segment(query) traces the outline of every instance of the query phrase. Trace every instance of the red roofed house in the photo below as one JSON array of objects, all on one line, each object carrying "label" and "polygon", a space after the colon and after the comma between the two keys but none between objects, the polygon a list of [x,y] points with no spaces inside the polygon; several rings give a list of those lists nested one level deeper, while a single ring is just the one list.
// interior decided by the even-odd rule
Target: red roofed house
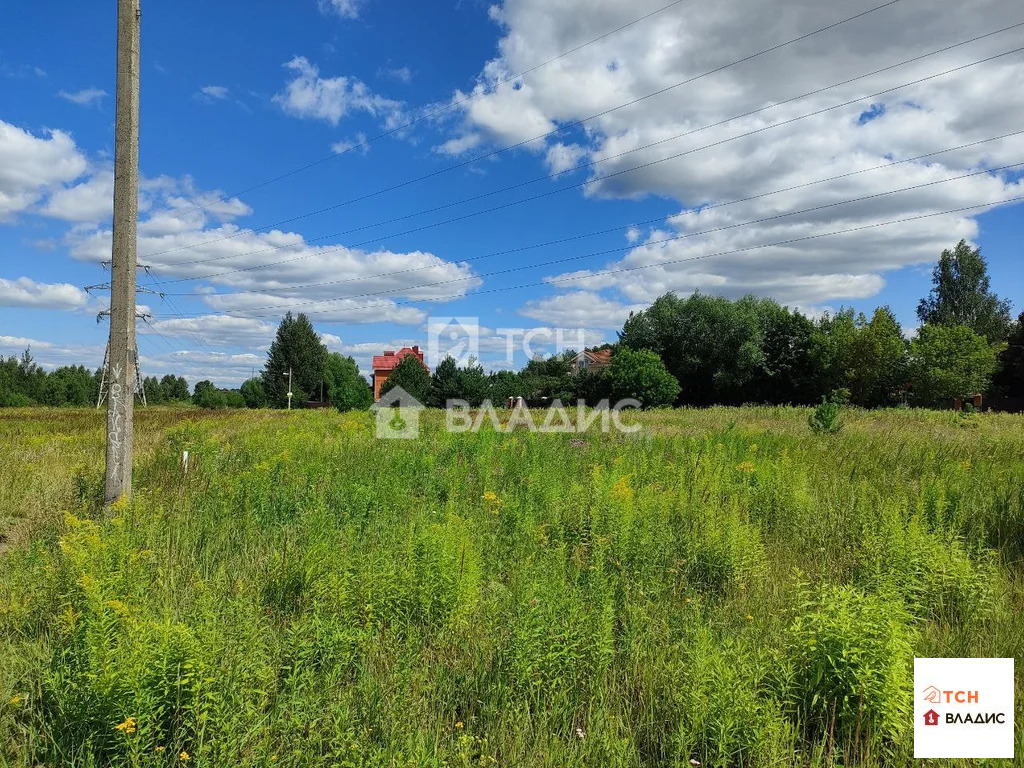
[{"label": "red roofed house", "polygon": [[424,363],[424,352],[417,346],[405,347],[398,351],[386,351],[381,355],[375,355],[372,360],[374,401],[380,400],[381,388],[388,378],[391,372],[402,359],[410,355],[414,355],[429,373],[431,369]]},{"label": "red roofed house", "polygon": [[585,350],[576,355],[570,362],[570,366],[573,373],[577,374],[583,371],[595,371],[609,367],[611,363],[611,349],[603,349],[601,350],[589,351]]}]

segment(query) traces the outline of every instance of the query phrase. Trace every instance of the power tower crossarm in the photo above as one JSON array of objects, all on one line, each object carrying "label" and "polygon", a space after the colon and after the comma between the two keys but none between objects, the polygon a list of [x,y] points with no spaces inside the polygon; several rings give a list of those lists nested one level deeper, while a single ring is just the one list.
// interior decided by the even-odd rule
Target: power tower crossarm
[{"label": "power tower crossarm", "polygon": [[134,395],[137,378],[137,352],[135,335],[138,192],[140,0],[118,0],[113,228],[111,270],[110,332],[108,346],[109,383],[107,406],[105,500],[109,504],[131,495],[132,476]]}]

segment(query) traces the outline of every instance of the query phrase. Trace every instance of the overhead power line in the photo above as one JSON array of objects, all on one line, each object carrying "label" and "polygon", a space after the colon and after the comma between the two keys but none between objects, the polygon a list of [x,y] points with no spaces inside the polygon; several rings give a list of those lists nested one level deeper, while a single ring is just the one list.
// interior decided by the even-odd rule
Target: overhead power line
[{"label": "overhead power line", "polygon": [[[986,139],[970,142],[916,156],[830,176],[745,197],[707,205],[700,208],[701,213],[829,182],[843,179],[878,170],[882,170],[936,156],[988,143],[1024,133],[1022,129]],[[475,262],[495,257],[509,255],[607,234],[619,233],[628,227],[658,224],[665,220],[665,215],[649,219],[628,221],[606,229],[591,231],[533,244],[488,253],[459,260],[463,262]],[[437,265],[432,264],[424,266],[328,281],[287,286],[281,289],[291,291],[355,282],[362,282],[435,269]],[[217,295],[192,292],[165,292],[161,295],[199,297]],[[268,289],[253,289],[249,290],[237,290],[225,295],[252,294],[266,294]],[[992,172],[997,169],[987,168],[985,172]]]},{"label": "overhead power line", "polygon": [[[157,281],[154,285],[167,285],[198,280],[209,280],[232,274],[268,268],[341,251],[346,251],[383,240],[457,222],[496,211],[502,210],[585,187],[662,163],[755,135],[854,104],[888,93],[961,71],[1005,56],[1024,51],[1024,46],[1014,49],[866,95],[784,120],[730,137],[621,170],[579,183],[563,187],[407,230],[353,244],[309,253],[277,261],[220,271],[216,273]],[[171,265],[167,268],[177,268],[187,265],[210,262],[281,250],[281,246],[240,254],[233,254]],[[778,104],[773,104],[755,111],[770,109]],[[812,92],[817,94],[828,87]],[[738,118],[730,118],[716,125]],[[791,101],[805,97],[801,96],[787,101]],[[709,126],[689,132],[696,132]]]},{"label": "overhead power line", "polygon": [[[834,231],[703,255],[660,262],[651,264],[592,272],[585,276],[571,275],[534,282],[479,291],[471,295],[476,296],[534,287],[538,287],[571,281],[673,265],[790,244],[919,220],[1022,201],[1024,195],[1000,200],[897,219]],[[431,301],[447,301],[462,297],[462,295],[396,302],[379,302],[358,307],[345,308],[345,313],[380,307],[393,307]],[[275,314],[261,315],[245,315],[246,310],[223,311],[206,313],[212,315],[246,316],[254,319],[279,317],[281,311],[288,309],[280,306]],[[339,312],[335,309],[306,311],[307,315]]]},{"label": "overhead power line", "polygon": [[[776,51],[853,21],[895,4],[902,0],[889,0],[884,3],[744,57],[685,79],[647,94],[583,118],[563,124],[551,130],[426,174],[356,198],[309,213],[254,228],[247,228],[228,236],[204,242],[148,253],[146,258],[198,247],[235,238],[244,234],[269,229],[336,209],[353,203],[362,201],[441,175],[566,131],[617,111],[637,104],[709,76]],[[214,202],[219,202],[251,190],[251,188]]]},{"label": "overhead power line", "polygon": [[188,213],[205,209],[243,194],[265,187],[313,168],[355,150],[367,148],[373,143],[383,138],[397,134],[417,124],[444,114],[459,106],[494,92],[500,86],[516,80],[642,22],[683,3],[688,0],[675,0],[670,3],[611,30],[518,73],[499,79],[491,85],[490,89],[472,93],[460,99],[453,100],[444,106],[425,113],[411,120],[321,158],[269,179],[233,193],[225,195],[209,203],[189,209]]},{"label": "overhead power line", "polygon": [[[251,317],[262,317],[250,313],[268,310],[283,311],[302,306],[324,304],[392,293],[400,293],[462,282],[573,262],[598,256],[615,254],[645,246],[661,245],[701,235],[753,225],[869,200],[961,180],[969,177],[986,174],[993,171],[1019,167],[1024,163],[1016,163],[995,169],[979,171],[963,175],[816,206],[810,208],[714,228],[647,242],[640,246],[619,247],[527,265],[518,266],[479,275],[474,275],[412,286],[408,286],[331,298],[288,303],[273,306],[230,309],[198,314],[236,314]],[[435,297],[401,302],[389,302],[346,308],[341,311],[354,311],[375,306],[393,306],[421,301],[440,300]],[[827,236],[819,234],[779,242],[770,245],[781,245]],[[883,225],[875,223],[827,234],[839,234],[867,229]],[[945,212],[947,213],[1001,204],[1008,201],[998,201]],[[922,216],[900,219],[890,223],[915,220],[938,214],[928,214]],[[309,310],[306,314],[313,314],[336,311],[331,309],[321,310]],[[650,265],[655,266],[677,263],[671,260]],[[605,271],[590,273],[595,276],[609,273]],[[461,297],[457,295],[444,298],[448,300]],[[748,249],[740,249],[729,253],[741,252]],[[1022,199],[1013,197],[1010,201]]]}]

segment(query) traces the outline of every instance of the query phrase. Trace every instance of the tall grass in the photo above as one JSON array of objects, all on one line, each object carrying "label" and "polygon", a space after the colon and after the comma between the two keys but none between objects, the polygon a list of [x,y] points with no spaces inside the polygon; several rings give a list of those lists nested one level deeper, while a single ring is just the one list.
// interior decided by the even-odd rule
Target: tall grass
[{"label": "tall grass", "polygon": [[[805,410],[780,407],[643,413],[643,431],[632,435],[447,434],[439,413],[428,413],[419,441],[378,441],[369,414],[241,413],[218,417],[153,409],[141,420],[134,501],[104,511],[99,504],[101,419],[95,413],[23,411],[0,425],[7,452],[0,489],[8,542],[0,569],[0,759],[11,765],[142,766],[654,766],[909,765],[912,761],[911,668],[914,655],[1024,656],[1021,561],[1024,551],[1024,421],[1004,416],[959,417],[930,412],[844,412],[844,429],[837,435],[812,435]],[[181,450],[190,452],[189,472],[181,471]]]}]

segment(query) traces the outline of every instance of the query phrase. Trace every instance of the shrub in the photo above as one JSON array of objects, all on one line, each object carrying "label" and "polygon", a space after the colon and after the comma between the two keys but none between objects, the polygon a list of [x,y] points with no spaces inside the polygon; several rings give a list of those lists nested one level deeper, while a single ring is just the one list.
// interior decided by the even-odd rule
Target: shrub
[{"label": "shrub", "polygon": [[622,347],[612,358],[610,373],[613,396],[619,400],[630,398],[638,400],[646,407],[650,408],[673,403],[680,392],[680,386],[657,354],[648,350],[634,350]]},{"label": "shrub", "polygon": [[807,602],[791,626],[792,695],[799,721],[810,736],[832,734],[844,748],[860,754],[877,750],[892,751],[910,723],[909,664],[913,656],[913,633],[902,605],[878,596],[868,595],[849,585],[826,587],[816,600]]},{"label": "shrub", "polygon": [[836,399],[823,398],[821,402],[808,417],[808,422],[811,429],[815,434],[835,434],[842,428],[839,418],[842,406]]}]

